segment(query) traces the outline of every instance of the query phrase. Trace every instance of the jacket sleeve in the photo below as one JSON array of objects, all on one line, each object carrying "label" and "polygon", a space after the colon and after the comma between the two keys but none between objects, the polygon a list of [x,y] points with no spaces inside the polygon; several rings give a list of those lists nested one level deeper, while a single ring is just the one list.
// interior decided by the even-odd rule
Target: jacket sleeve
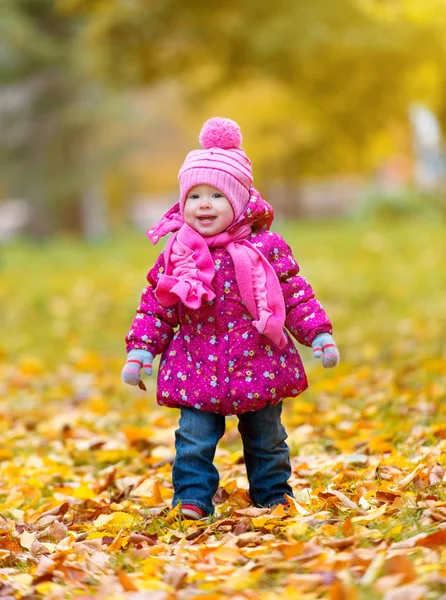
[{"label": "jacket sleeve", "polygon": [[141,300],[131,327],[126,337],[126,349],[127,353],[133,349],[141,349],[149,351],[154,356],[162,353],[169,343],[179,322],[178,315],[178,305],[167,307],[162,306],[157,299],[155,295],[155,289],[157,285],[158,279],[165,269],[164,255],[162,252],[154,266],[147,275],[149,285],[143,289]]},{"label": "jacket sleeve", "polygon": [[307,281],[299,275],[299,267],[294,258],[290,247],[278,233],[272,233],[268,256],[268,260],[272,265],[280,281],[286,308],[286,317],[285,326],[301,345],[310,346],[315,337],[322,333],[332,333],[332,325],[324,309],[315,296],[313,289]]}]

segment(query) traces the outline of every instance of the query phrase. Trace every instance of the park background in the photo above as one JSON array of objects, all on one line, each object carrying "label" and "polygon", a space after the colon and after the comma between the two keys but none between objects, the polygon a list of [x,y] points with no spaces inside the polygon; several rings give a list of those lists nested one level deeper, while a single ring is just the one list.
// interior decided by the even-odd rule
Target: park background
[{"label": "park background", "polygon": [[[303,0],[203,2],[199,0],[3,0],[0,24],[0,425],[0,598],[128,598],[158,600],[196,600],[304,598],[413,600],[444,597],[446,580],[445,405],[446,394],[445,317],[446,298],[445,249],[446,178],[444,136],[446,126],[446,6],[443,0]],[[149,269],[160,249],[151,245],[144,232],[177,200],[177,172],[187,152],[197,147],[202,122],[215,115],[232,118],[241,125],[244,148],[253,163],[255,185],[276,210],[275,226],[291,245],[302,271],[331,317],[343,362],[327,372],[300,346],[311,388],[296,400],[285,402],[285,417],[293,458],[292,484],[297,498],[290,515],[251,508],[247,495],[242,452],[233,417],[215,459],[221,474],[217,518],[201,525],[159,514],[173,496],[170,475],[177,412],[156,407],[154,378],[146,379],[147,392],[122,385],[119,374],[125,360],[124,341]]]}]

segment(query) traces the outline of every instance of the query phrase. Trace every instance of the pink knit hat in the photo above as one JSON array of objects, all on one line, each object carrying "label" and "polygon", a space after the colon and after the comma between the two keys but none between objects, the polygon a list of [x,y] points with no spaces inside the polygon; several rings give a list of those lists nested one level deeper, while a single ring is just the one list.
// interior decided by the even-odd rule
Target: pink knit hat
[{"label": "pink knit hat", "polygon": [[215,117],[205,122],[200,133],[199,140],[204,150],[196,150],[189,152],[179,172],[180,196],[180,210],[183,215],[184,206],[189,190],[196,185],[206,184],[214,187],[221,191],[229,200],[234,212],[234,222],[238,219],[244,211],[249,200],[249,189],[253,181],[251,162],[240,147],[242,140],[240,129],[236,122],[226,118]]}]

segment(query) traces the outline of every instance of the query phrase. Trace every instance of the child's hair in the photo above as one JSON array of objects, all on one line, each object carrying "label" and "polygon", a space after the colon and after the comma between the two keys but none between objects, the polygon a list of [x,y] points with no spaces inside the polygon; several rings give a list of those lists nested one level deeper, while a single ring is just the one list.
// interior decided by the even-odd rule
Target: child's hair
[{"label": "child's hair", "polygon": [[242,138],[238,124],[231,120],[219,117],[215,117],[205,122],[198,138],[204,150],[194,150],[189,152],[179,172],[180,196],[180,208],[182,215],[188,191],[196,185],[206,184],[215,187],[227,197],[234,211],[234,221],[236,221],[244,211],[249,201],[249,190],[253,180],[251,162],[241,148]]}]

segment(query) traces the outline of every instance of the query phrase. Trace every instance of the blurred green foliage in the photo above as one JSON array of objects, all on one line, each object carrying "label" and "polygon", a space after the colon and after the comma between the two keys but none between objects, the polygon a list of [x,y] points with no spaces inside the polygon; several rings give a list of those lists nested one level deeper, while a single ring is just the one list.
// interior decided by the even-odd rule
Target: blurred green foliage
[{"label": "blurred green foliage", "polygon": [[424,192],[408,188],[400,188],[386,194],[371,187],[358,200],[358,206],[351,216],[356,219],[361,219],[394,222],[409,219],[418,219],[418,224],[422,227],[426,221],[444,222],[446,217],[446,191]]},{"label": "blurred green foliage", "polygon": [[[444,269],[444,225],[435,221],[420,223],[416,218],[398,224],[386,222],[286,222],[276,227],[291,245],[304,277],[308,279],[334,323],[334,332],[344,360],[357,364],[378,362],[382,364],[396,356],[410,363],[443,353],[446,328],[443,309],[446,304],[446,273]],[[124,338],[134,316],[148,272],[160,250],[149,242],[142,232],[128,234],[97,244],[82,243],[71,238],[57,238],[43,245],[37,253],[35,244],[18,241],[4,246],[1,254],[0,321],[0,355],[9,363],[29,354],[38,358],[49,366],[69,361],[81,353],[94,351],[105,357],[125,356]],[[305,348],[299,347],[308,358]]]}]

